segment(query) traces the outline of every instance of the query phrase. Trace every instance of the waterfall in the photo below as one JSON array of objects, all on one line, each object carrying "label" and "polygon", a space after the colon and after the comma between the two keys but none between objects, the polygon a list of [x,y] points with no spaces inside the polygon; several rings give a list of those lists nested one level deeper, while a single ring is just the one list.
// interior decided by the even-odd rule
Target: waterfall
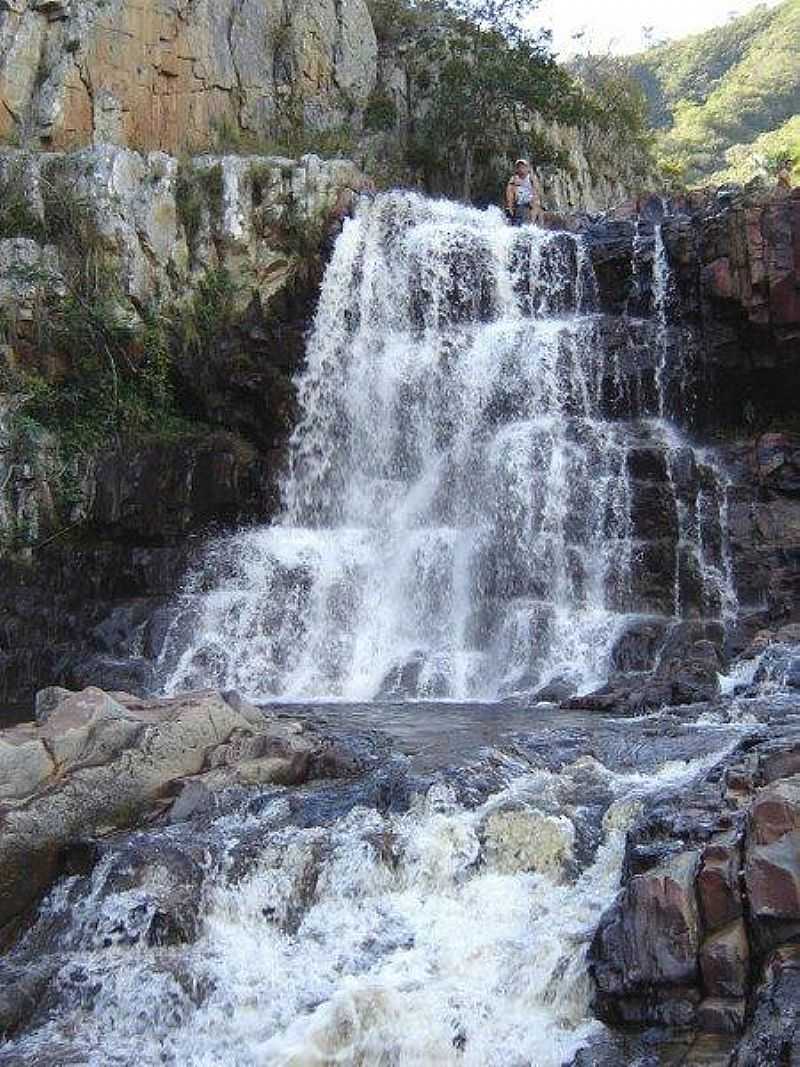
[{"label": "waterfall", "polygon": [[[552,683],[582,692],[606,680],[618,639],[641,616],[721,615],[728,592],[691,598],[681,583],[726,580],[725,564],[703,539],[725,502],[698,473],[701,463],[668,416],[668,261],[659,230],[653,268],[653,314],[647,320],[601,314],[588,246],[578,235],[506,226],[500,214],[396,192],[379,196],[346,224],[326,274],[298,390],[301,415],[292,440],[281,515],[272,526],[244,531],[213,545],[188,583],[160,664],[170,691],[210,684],[279,699],[410,697],[489,700],[516,692],[544,693]],[[675,477],[675,467],[693,467],[691,485]],[[691,541],[694,562],[687,568],[680,553]],[[664,596],[653,571],[666,571]]]}]

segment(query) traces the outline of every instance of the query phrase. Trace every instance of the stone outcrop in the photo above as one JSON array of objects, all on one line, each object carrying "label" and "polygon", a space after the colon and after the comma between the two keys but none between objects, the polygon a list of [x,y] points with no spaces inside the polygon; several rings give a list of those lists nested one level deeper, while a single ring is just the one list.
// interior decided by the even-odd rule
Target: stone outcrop
[{"label": "stone outcrop", "polygon": [[675,270],[682,315],[698,332],[702,354],[702,383],[695,398],[697,423],[704,427],[724,425],[765,429],[773,416],[792,417],[795,406],[793,400],[800,388],[800,195],[795,189],[790,196],[732,189],[697,194],[674,205],[677,213],[664,225],[664,235]]},{"label": "stone outcrop", "polygon": [[731,1063],[756,1066],[789,1061],[798,1055],[797,945],[800,934],[800,734],[790,728],[785,737],[748,742],[685,795],[656,798],[628,835],[622,892],[599,926],[590,954],[599,1016],[613,1025],[684,1027],[699,1033],[728,1035],[739,1044]]},{"label": "stone outcrop", "polygon": [[[39,722],[0,731],[0,928],[21,915],[60,872],[72,841],[132,826],[145,816],[171,809],[176,820],[197,809],[223,789],[297,784],[311,777],[340,773],[344,763],[335,759],[330,739],[289,719],[259,711],[232,693],[202,692],[165,700],[142,701],[123,693],[108,694],[94,687],[76,693],[48,690],[39,704]],[[181,917],[162,916],[159,936],[168,938]],[[122,873],[129,880],[137,876],[128,866]]]},{"label": "stone outcrop", "polygon": [[290,4],[280,0],[112,0],[10,0],[0,7],[0,137],[16,131],[52,148],[68,148],[100,142],[173,152],[207,148],[220,127],[261,136],[302,118],[317,129],[357,121],[377,77],[377,44],[365,0],[306,0]]},{"label": "stone outcrop", "polygon": [[10,318],[11,329],[30,320],[32,305],[41,292],[62,285],[66,271],[63,215],[75,211],[91,232],[91,248],[80,250],[102,258],[105,269],[114,272],[122,295],[139,308],[161,306],[186,295],[194,278],[212,268],[225,267],[239,284],[244,306],[255,297],[265,304],[286,282],[294,268],[296,251],[287,242],[286,229],[320,231],[343,189],[360,186],[363,180],[353,163],[341,160],[323,162],[314,155],[295,161],[277,157],[247,156],[199,156],[181,164],[177,158],[158,152],[140,154],[127,148],[104,145],[67,154],[8,151],[0,153],[0,184],[4,197],[19,202],[18,226],[44,234],[38,241],[23,233],[2,234],[0,241],[0,306]]},{"label": "stone outcrop", "polygon": [[[92,640],[93,629],[116,607],[105,599],[158,606],[179,584],[194,535],[251,521],[263,521],[273,512],[284,447],[294,421],[293,375],[301,360],[319,275],[319,247],[342,190],[359,186],[363,179],[352,163],[306,157],[299,161],[262,157],[207,156],[184,162],[158,152],[142,155],[124,148],[106,146],[69,153],[0,152],[4,236],[0,238],[0,550],[17,554],[2,561],[4,577],[0,591],[0,691],[6,699],[28,698],[42,676],[77,684],[88,676],[72,672],[76,657],[93,660],[95,680],[109,681],[112,665],[123,658],[136,664],[114,677],[141,691],[153,668],[141,668],[141,650]],[[65,222],[76,221],[91,247],[78,249],[80,258],[109,279],[117,316],[141,334],[147,316],[181,315],[201,286],[225,272],[234,310],[217,343],[182,349],[172,367],[179,411],[191,421],[161,433],[158,426],[133,440],[113,434],[94,451],[66,456],[57,435],[25,417],[29,377],[57,383],[82,353],[41,342],[39,317],[43,303],[59,299],[74,283],[75,235]],[[128,357],[136,365],[136,343]]]}]

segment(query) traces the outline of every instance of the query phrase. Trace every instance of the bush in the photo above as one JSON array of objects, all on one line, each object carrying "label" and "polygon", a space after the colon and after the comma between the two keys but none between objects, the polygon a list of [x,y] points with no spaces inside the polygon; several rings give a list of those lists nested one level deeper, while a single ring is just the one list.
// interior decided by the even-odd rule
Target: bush
[{"label": "bush", "polygon": [[364,113],[364,128],[370,131],[387,132],[395,128],[398,121],[398,110],[393,98],[385,89],[377,88],[370,94]]}]

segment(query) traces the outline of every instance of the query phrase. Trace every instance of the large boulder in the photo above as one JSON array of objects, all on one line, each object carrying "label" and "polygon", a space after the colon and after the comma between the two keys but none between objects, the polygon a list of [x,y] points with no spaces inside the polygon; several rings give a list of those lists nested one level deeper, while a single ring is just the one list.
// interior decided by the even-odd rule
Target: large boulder
[{"label": "large boulder", "polygon": [[729,1043],[749,1025],[732,1062],[739,1067],[761,1067],[780,1062],[793,1062],[797,1021],[797,943],[800,933],[800,774],[780,775],[795,768],[800,755],[800,740],[791,729],[778,736],[748,742],[688,790],[652,799],[628,834],[622,891],[601,922],[590,950],[590,969],[596,985],[596,1010],[600,1017],[613,1025],[685,1027],[701,1035],[722,1035]]},{"label": "large boulder", "polygon": [[0,794],[0,927],[25,911],[58,873],[66,846],[76,838],[134,825],[144,813],[168,807],[187,779],[203,781],[205,790],[213,792],[234,785],[297,784],[312,773],[312,759],[325,751],[321,739],[313,740],[300,724],[263,714],[239,698],[210,691],[164,700],[144,700],[90,688],[57,701],[41,723],[0,732],[0,763],[2,787]]}]

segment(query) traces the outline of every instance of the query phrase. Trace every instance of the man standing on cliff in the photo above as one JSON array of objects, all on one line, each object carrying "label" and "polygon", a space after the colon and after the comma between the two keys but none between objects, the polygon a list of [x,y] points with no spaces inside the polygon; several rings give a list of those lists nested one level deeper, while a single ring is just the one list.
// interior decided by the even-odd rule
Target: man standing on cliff
[{"label": "man standing on cliff", "polygon": [[539,221],[541,212],[541,200],[536,181],[532,174],[531,166],[528,160],[521,158],[516,161],[514,170],[506,189],[506,214],[512,226],[519,226]]}]

